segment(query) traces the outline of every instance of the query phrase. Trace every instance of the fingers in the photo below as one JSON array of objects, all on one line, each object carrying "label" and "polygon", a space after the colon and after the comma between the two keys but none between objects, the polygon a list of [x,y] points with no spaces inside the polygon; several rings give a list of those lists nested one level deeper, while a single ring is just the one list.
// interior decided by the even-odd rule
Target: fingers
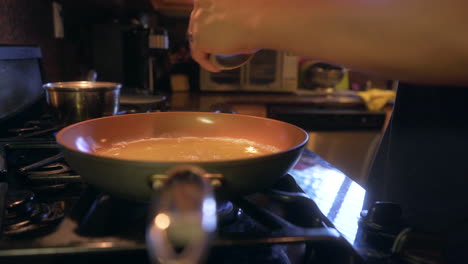
[{"label": "fingers", "polygon": [[221,70],[214,65],[213,65],[209,58],[209,53],[203,52],[193,47],[193,45],[191,45],[191,54],[193,59],[198,63],[205,69],[212,72],[218,72]]},{"label": "fingers", "polygon": [[209,53],[206,52],[199,48],[197,36],[198,36],[197,26],[196,25],[202,9],[199,8],[201,4],[205,4],[211,0],[194,0],[194,8],[191,14],[187,33],[187,37],[190,45],[190,49],[192,57],[196,62],[200,64],[200,66],[209,71],[214,72],[218,72],[221,70],[214,65],[213,65],[209,59]]}]

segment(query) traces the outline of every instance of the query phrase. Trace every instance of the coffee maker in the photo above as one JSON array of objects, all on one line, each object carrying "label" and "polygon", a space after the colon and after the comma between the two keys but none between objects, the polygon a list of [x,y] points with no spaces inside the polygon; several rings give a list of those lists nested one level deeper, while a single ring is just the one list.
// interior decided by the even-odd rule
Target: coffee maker
[{"label": "coffee maker", "polygon": [[169,70],[168,50],[169,46],[168,35],[166,30],[161,28],[151,28],[140,23],[132,24],[106,23],[108,24],[97,24],[92,26],[92,36],[93,68],[98,74],[98,79],[101,80],[123,83],[122,94],[144,94],[148,95],[157,94],[159,90],[165,90],[169,84],[166,77]]}]

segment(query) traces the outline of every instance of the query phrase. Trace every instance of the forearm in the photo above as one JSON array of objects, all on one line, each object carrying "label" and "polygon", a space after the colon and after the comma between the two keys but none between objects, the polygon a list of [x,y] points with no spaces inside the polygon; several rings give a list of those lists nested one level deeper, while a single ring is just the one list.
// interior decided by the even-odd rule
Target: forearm
[{"label": "forearm", "polygon": [[309,56],[325,61],[335,63],[381,75],[388,78],[416,82],[455,84],[468,84],[468,17],[466,13],[468,5],[459,0],[364,0],[360,1],[332,0],[275,0],[281,4],[265,7],[270,9],[263,17],[259,17],[254,29],[260,34],[255,45],[260,47],[291,51],[300,55]]}]

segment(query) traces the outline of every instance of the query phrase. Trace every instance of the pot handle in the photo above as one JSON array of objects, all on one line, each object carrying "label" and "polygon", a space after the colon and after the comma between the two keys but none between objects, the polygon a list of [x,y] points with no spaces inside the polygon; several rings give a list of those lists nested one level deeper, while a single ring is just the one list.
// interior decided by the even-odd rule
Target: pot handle
[{"label": "pot handle", "polygon": [[219,183],[218,175],[208,174],[200,168],[192,166],[184,166],[175,168],[163,175],[159,174],[150,176],[150,183],[154,191],[154,196],[151,203],[149,224],[147,228],[146,239],[149,254],[153,263],[172,263],[183,264],[200,263],[205,256],[209,242],[217,224],[216,213],[216,202],[214,198],[211,178],[215,178],[214,182]]}]

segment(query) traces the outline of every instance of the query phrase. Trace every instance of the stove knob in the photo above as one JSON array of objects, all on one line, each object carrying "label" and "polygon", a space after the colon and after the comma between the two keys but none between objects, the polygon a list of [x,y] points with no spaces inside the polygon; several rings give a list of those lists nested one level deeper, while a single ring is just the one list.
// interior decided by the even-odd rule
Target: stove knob
[{"label": "stove knob", "polygon": [[402,209],[398,204],[390,202],[381,202],[379,201],[374,203],[372,207],[368,210],[361,211],[361,221],[366,225],[371,228],[378,230],[385,231],[395,231],[395,229],[399,228],[401,224]]},{"label": "stove knob", "polygon": [[6,210],[7,208],[6,217],[7,219],[21,217],[30,215],[33,209],[33,202],[35,198],[34,192],[28,191],[18,190],[8,192],[6,199]]},{"label": "stove knob", "polygon": [[357,235],[358,237],[356,243],[365,251],[363,252],[368,258],[379,259],[383,259],[391,257],[391,249],[395,239],[398,234],[402,229],[402,223],[401,219],[402,213],[402,209],[398,204],[389,202],[375,202],[369,210],[362,210],[359,222],[360,227]]}]

